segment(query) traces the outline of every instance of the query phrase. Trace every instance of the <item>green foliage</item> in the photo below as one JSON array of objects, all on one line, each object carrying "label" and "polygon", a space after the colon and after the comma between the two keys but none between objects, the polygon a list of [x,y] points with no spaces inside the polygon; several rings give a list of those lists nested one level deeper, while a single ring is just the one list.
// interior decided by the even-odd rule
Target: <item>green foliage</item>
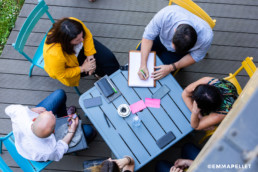
[{"label": "green foliage", "polygon": [[19,14],[21,8],[24,2],[24,0],[0,0],[0,55],[1,55],[5,44],[6,44],[8,38],[11,31],[15,24],[16,19]]}]

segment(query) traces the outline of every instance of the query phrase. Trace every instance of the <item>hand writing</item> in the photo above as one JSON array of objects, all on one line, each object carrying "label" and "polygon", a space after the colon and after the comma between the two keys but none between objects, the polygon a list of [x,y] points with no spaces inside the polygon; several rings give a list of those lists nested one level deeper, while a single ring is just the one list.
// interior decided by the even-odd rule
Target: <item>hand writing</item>
[{"label": "hand writing", "polygon": [[[143,66],[142,68],[142,66],[139,68],[138,75],[139,76],[141,80],[147,80],[149,76],[149,72],[147,67],[145,66],[146,67]],[[143,70],[143,74],[142,72]],[[145,78],[144,76],[145,74]]]}]

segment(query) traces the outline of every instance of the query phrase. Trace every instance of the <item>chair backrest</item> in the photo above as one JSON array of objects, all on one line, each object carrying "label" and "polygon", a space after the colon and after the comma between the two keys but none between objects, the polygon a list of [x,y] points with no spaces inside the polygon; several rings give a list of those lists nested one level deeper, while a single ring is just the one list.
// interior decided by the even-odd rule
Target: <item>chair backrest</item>
[{"label": "chair backrest", "polygon": [[182,7],[183,8],[184,8],[197,16],[201,18],[209,24],[212,30],[216,23],[216,22],[215,18],[214,20],[200,7],[191,0],[170,0],[169,3],[170,6],[173,2],[174,3]]},{"label": "chair backrest", "polygon": [[35,26],[41,17],[45,14],[48,16],[52,23],[56,22],[54,20],[48,11],[48,7],[44,1],[45,0],[39,0],[39,2],[38,4],[29,15],[26,20],[21,29],[16,40],[16,41],[13,45],[14,48],[26,58],[32,63],[33,63],[33,58],[29,57],[23,50],[29,36]]},{"label": "chair backrest", "polygon": [[[13,133],[14,132],[12,132],[7,135],[8,136],[2,137],[0,139],[1,147],[0,151],[2,148],[2,142],[3,142],[6,148],[12,157],[15,161],[20,167],[23,171],[30,172],[38,172],[42,170],[52,162],[53,161],[42,162],[32,161],[24,158],[18,153],[16,149],[15,144]],[[0,153],[2,153],[1,150]]]},{"label": "chair backrest", "polygon": [[237,91],[239,95],[242,91],[242,89],[239,83],[236,78],[236,77],[239,73],[240,72],[244,69],[245,69],[250,78],[251,78],[254,73],[256,70],[257,69],[255,65],[252,60],[253,60],[253,57],[246,57],[246,58],[242,63],[242,64],[237,70],[234,74],[230,73],[229,76],[224,78],[224,79],[229,81],[233,83],[235,86],[237,90]]}]

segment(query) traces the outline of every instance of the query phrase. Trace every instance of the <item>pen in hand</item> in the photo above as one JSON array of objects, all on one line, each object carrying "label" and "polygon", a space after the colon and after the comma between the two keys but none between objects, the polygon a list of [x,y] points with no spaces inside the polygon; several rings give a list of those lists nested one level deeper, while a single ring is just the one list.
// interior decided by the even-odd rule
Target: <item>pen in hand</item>
[{"label": "pen in hand", "polygon": [[143,70],[141,69],[140,71],[146,80],[146,76]]}]

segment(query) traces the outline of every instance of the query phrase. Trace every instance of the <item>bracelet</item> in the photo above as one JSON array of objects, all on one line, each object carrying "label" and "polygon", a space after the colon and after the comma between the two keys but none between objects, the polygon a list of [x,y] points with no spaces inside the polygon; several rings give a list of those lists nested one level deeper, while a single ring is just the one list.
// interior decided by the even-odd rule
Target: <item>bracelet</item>
[{"label": "bracelet", "polygon": [[68,131],[68,133],[74,133],[76,132],[72,132]]},{"label": "bracelet", "polygon": [[178,70],[177,69],[175,64],[174,63],[170,64],[172,65],[174,71]]},{"label": "bracelet", "polygon": [[128,165],[132,164],[131,163],[131,158],[128,156],[124,156],[124,158],[125,158],[129,161]]}]

